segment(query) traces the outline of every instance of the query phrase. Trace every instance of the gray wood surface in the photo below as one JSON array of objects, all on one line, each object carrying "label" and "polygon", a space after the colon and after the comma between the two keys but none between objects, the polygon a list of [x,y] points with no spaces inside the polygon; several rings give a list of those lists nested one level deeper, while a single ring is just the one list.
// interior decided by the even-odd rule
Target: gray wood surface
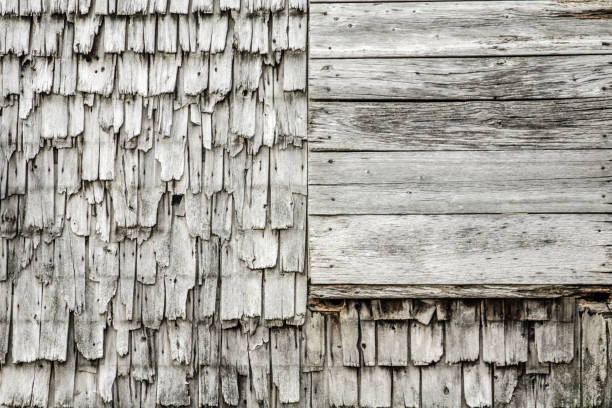
[{"label": "gray wood surface", "polygon": [[313,284],[457,284],[461,285],[480,284],[612,284],[612,268],[609,244],[612,240],[611,216],[606,214],[580,215],[424,215],[310,216],[310,242],[311,280]]},{"label": "gray wood surface", "polygon": [[612,210],[608,185],[612,179],[612,168],[609,164],[611,153],[607,150],[570,150],[528,151],[523,151],[421,152],[314,152],[310,154],[310,186],[309,207],[311,215],[356,214],[421,214],[444,213],[503,213],[528,212],[541,213],[606,212]]},{"label": "gray wood surface", "polygon": [[406,366],[408,363],[408,324],[404,322],[386,321],[379,321],[377,324],[377,362],[379,366]]},{"label": "gray wood surface", "polygon": [[480,303],[476,302],[462,301],[454,301],[451,305],[451,317],[449,321],[446,325],[445,338],[445,361],[448,363],[457,363],[463,361],[475,361],[479,359],[480,327],[480,317],[479,315]]},{"label": "gray wood surface", "polygon": [[442,322],[435,322],[429,325],[424,325],[415,321],[410,324],[410,350],[411,360],[415,366],[425,366],[440,361],[444,351],[443,338],[444,334],[444,326]]},{"label": "gray wood surface", "polygon": [[583,370],[581,378],[582,382],[582,405],[587,407],[592,406],[606,406],[610,396],[606,388],[608,357],[608,345],[606,339],[606,321],[602,315],[585,312],[582,318],[582,327],[581,327],[583,339],[581,351],[581,357]]},{"label": "gray wood surface", "polygon": [[[579,284],[612,284],[606,272],[610,270],[609,237],[606,214],[600,220],[566,213],[609,213],[609,150],[612,146],[609,138],[610,106],[609,30],[605,29],[608,6],[602,3],[537,1],[415,3],[343,2],[331,1],[311,8],[310,113],[309,196],[312,297],[421,297],[428,292],[439,296],[550,297],[606,288]],[[508,346],[503,362],[526,361],[527,342],[518,341],[525,325],[511,325],[502,333]],[[588,162],[591,153],[599,157],[590,167],[586,190],[570,156]],[[562,254],[583,246],[573,239],[585,233],[589,248],[580,261],[574,263]],[[565,215],[520,215],[518,220],[507,213],[560,213]],[[455,166],[443,160],[429,160],[433,157],[456,157]],[[461,214],[474,215],[408,216],[400,214]],[[488,216],[484,213],[505,213],[501,216]],[[482,263],[475,261],[481,251]],[[595,228],[585,226],[595,221]]]},{"label": "gray wood surface", "polygon": [[492,367],[480,360],[480,361],[472,364],[470,363],[463,364],[464,393],[466,404],[470,407],[490,407],[493,403],[493,392],[491,378]]},{"label": "gray wood surface", "polygon": [[393,406],[395,407],[416,408],[420,406],[420,375],[419,368],[411,364],[406,367],[397,368],[393,370]]},{"label": "gray wood surface", "polygon": [[582,56],[553,56],[458,58],[376,58],[312,59],[309,65],[309,98],[316,99],[349,100],[361,99],[374,100],[378,99],[439,100],[576,98],[583,97],[599,97],[612,95],[612,55],[586,55]]},{"label": "gray wood surface", "polygon": [[448,2],[312,4],[310,18],[310,54],[312,58],[364,57],[508,55],[611,53],[612,33],[609,28],[605,5],[599,2],[559,2],[552,0],[525,2],[521,1],[480,2],[476,1]]},{"label": "gray wood surface", "polygon": [[357,150],[374,151],[397,150],[491,150],[612,148],[612,99],[607,98],[534,101],[517,101],[429,102],[334,102],[312,101],[309,107],[310,116],[309,137],[311,151],[332,150],[353,151]]},{"label": "gray wood surface", "polygon": [[422,407],[458,407],[462,406],[461,377],[461,365],[455,365],[439,363],[434,366],[422,367],[421,372],[422,385],[421,396]]}]

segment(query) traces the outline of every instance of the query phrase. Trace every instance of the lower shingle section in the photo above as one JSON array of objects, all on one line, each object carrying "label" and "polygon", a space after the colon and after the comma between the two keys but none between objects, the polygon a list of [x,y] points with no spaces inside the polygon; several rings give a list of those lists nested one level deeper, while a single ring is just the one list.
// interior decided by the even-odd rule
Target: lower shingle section
[{"label": "lower shingle section", "polygon": [[[0,371],[0,404],[8,406],[100,406],[113,403],[117,406],[258,406],[263,407],[293,405],[308,407],[493,407],[541,406],[546,407],[609,407],[612,386],[612,316],[605,302],[565,298],[540,302],[537,315],[528,314],[531,302],[513,300],[425,301],[437,309],[450,311],[448,315],[435,312],[426,325],[415,320],[418,300],[404,300],[401,313],[392,319],[370,320],[372,302],[354,300],[329,308],[313,304],[301,327],[278,322],[271,326],[246,320],[225,329],[218,318],[200,322],[192,318],[195,304],[188,298],[186,320],[164,320],[157,329],[129,328],[126,340],[121,340],[121,331],[107,325],[104,330],[103,357],[89,360],[76,348],[74,320],[70,320],[65,361],[38,360],[16,364],[10,347]],[[478,335],[462,337],[459,341],[474,341],[469,345],[449,345],[448,332],[467,323]],[[449,347],[455,350],[479,350],[475,353],[459,354],[452,362],[448,362]],[[495,335],[483,335],[491,324],[500,328]],[[121,341],[126,341],[129,347],[118,351]],[[374,348],[373,360],[369,348]]]}]

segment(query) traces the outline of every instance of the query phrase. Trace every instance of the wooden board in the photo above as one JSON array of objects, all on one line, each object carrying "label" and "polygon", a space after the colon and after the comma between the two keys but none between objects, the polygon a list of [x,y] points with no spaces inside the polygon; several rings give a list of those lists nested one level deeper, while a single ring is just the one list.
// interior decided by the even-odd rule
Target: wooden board
[{"label": "wooden board", "polygon": [[538,101],[521,101],[425,102],[416,103],[400,102],[311,102],[309,108],[310,118],[309,137],[311,150],[373,151],[398,150],[489,150],[612,148],[612,98],[594,98]]},{"label": "wooden board", "polygon": [[612,96],[612,55],[587,55],[583,56],[452,58],[401,58],[311,59],[309,67],[309,98],[314,99],[351,100],[359,99],[376,100],[382,99],[405,100],[442,100],[575,98]]},{"label": "wooden board", "polygon": [[561,2],[553,0],[540,1],[494,1],[366,3],[312,4],[310,16],[310,54],[312,58],[435,56],[515,55],[554,54],[589,54],[612,53],[612,32],[609,19],[610,6],[604,2]]},{"label": "wooden board", "polygon": [[612,211],[612,203],[609,185],[612,180],[611,154],[609,150],[551,150],[539,151],[526,150],[522,151],[433,151],[411,152],[312,152],[309,157],[309,209],[311,214],[429,214],[452,213],[595,213]]},{"label": "wooden board", "polygon": [[316,284],[423,284],[452,285],[489,284],[581,284],[612,285],[612,255],[609,244],[612,240],[612,216],[603,214],[580,215],[447,215],[323,216],[310,216],[310,241],[311,283]]}]

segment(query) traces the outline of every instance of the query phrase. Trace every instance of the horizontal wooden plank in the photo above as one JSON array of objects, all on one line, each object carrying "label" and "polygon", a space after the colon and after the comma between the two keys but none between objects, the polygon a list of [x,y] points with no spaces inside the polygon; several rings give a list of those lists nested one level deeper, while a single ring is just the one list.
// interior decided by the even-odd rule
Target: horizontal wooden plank
[{"label": "horizontal wooden plank", "polygon": [[612,214],[580,215],[403,215],[309,216],[310,274],[312,284],[421,285],[522,284],[541,285],[612,285]]},{"label": "horizontal wooden plank", "polygon": [[311,99],[353,100],[358,99],[459,100],[488,99],[537,99],[599,97],[612,96],[612,55],[586,55],[582,56],[512,57],[457,58],[398,58],[318,59],[311,59],[309,73],[309,95]]},{"label": "horizontal wooden plank", "polygon": [[310,299],[361,299],[380,298],[395,299],[418,298],[428,299],[437,298],[555,298],[569,296],[593,295],[598,293],[607,294],[612,293],[612,286],[605,285],[481,285],[367,285],[333,284],[335,285],[310,285],[309,290]]},{"label": "horizontal wooden plank", "polygon": [[458,183],[475,180],[491,180],[527,182],[536,177],[547,180],[558,178],[577,180],[594,178],[608,181],[612,176],[612,167],[607,164],[612,161],[612,151],[603,150],[481,151],[432,151],[410,152],[399,151],[385,152],[312,152],[309,156],[309,184],[357,184],[442,183],[449,182]]},{"label": "horizontal wooden plank", "polygon": [[612,179],[612,150],[556,150],[532,151],[470,151],[389,152],[312,152],[309,156],[309,210],[311,214],[413,214],[468,213],[587,213],[612,212],[612,194],[610,190]]},{"label": "horizontal wooden plank", "polygon": [[353,3],[313,4],[310,10],[310,55],[314,58],[437,56],[576,54],[612,53],[612,32],[610,28],[610,3],[594,1],[519,1],[412,2],[396,3]]},{"label": "horizontal wooden plank", "polygon": [[309,148],[314,151],[337,150],[480,150],[559,149],[612,148],[612,98],[594,98],[538,101],[504,101],[445,102],[441,103],[427,102],[410,103],[400,102],[311,102],[309,108],[310,119]]},{"label": "horizontal wooden plank", "polygon": [[574,185],[573,180],[555,181],[553,185],[545,185],[545,180],[530,183],[512,183],[498,184],[482,182],[459,184],[453,189],[453,183],[448,183],[438,186],[434,184],[421,185],[417,183],[398,185],[381,184],[363,185],[310,186],[309,207],[312,215],[373,214],[400,214],[493,213],[600,213],[612,210],[612,204],[603,192],[610,181],[579,182],[579,186]]}]

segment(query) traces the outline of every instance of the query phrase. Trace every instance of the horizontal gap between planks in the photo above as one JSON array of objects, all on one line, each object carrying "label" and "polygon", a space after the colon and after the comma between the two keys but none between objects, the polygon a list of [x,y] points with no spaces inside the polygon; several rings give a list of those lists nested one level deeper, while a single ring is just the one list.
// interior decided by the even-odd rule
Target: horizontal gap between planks
[{"label": "horizontal gap between planks", "polygon": [[[416,216],[424,216],[447,215],[455,217],[457,216],[472,217],[476,215],[490,216],[491,215],[607,215],[605,216],[612,215],[612,212],[607,211],[589,212],[569,212],[565,211],[561,212],[552,212],[549,211],[545,212],[480,212],[460,213],[448,212],[426,213],[392,213],[378,214],[362,213],[356,214],[352,213],[324,214],[309,213],[308,216],[315,216],[323,218],[352,217],[401,217],[405,216],[409,217]],[[601,222],[612,222],[605,220]],[[612,242],[610,245],[604,245],[607,246],[612,246]]]},{"label": "horizontal gap between planks", "polygon": [[567,296],[581,296],[612,293],[612,285],[515,285],[492,284],[488,285],[403,285],[374,285],[358,284],[354,285],[340,284],[310,284],[309,289],[309,298],[336,299],[354,299],[383,298],[391,299],[422,298],[432,299],[441,298],[557,298]]},{"label": "horizontal gap between planks", "polygon": [[[383,152],[394,153],[419,153],[442,152],[515,152],[519,151],[524,152],[534,151],[532,152],[551,151],[598,151],[612,151],[610,148],[580,148],[558,149],[550,149],[546,148],[538,149],[435,149],[437,150],[429,149],[421,149],[417,150],[401,149],[375,150],[359,150],[337,149],[331,149],[319,150],[314,147],[310,146],[310,144],[314,143],[316,147],[316,140],[307,140],[309,147],[309,151],[313,153],[379,153]],[[370,183],[362,183],[365,184],[372,184]],[[612,162],[612,159],[608,160]]]},{"label": "horizontal gap between planks", "polygon": [[[608,99],[612,100],[612,95],[610,96],[594,96],[572,97],[550,98],[468,98],[464,99],[460,98],[448,99],[420,98],[422,99],[398,98],[352,98],[348,99],[326,98],[309,98],[310,101],[317,102],[350,103],[436,103],[455,103],[478,102],[528,102],[535,101],[539,102],[554,101],[577,100]],[[612,109],[612,106],[608,108],[602,108],[602,110]]]},{"label": "horizontal gap between planks", "polygon": [[[610,52],[594,52],[590,53],[586,52],[570,53],[526,54],[472,54],[450,55],[416,55],[412,56],[408,55],[404,56],[391,56],[387,55],[377,56],[341,56],[319,57],[313,57],[309,56],[309,60],[352,60],[385,59],[455,59],[468,58],[472,59],[495,58],[512,58],[545,57],[564,57],[587,56],[608,56],[612,54],[612,48]],[[501,1],[515,1],[513,0],[498,0]],[[493,0],[488,0],[487,4]]]}]

